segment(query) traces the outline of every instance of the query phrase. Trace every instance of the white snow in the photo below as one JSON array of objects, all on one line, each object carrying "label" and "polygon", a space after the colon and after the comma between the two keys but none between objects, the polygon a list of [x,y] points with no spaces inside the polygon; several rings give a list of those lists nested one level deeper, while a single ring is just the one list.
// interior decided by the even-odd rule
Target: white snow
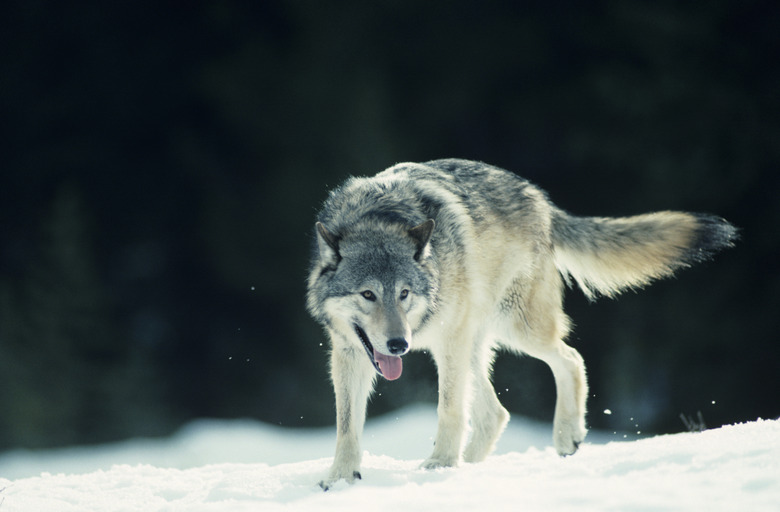
[{"label": "white snow", "polygon": [[495,454],[482,463],[428,472],[417,468],[430,450],[436,426],[435,409],[420,405],[368,422],[364,436],[363,479],[352,486],[342,482],[325,494],[316,484],[328,470],[335,441],[335,429],[296,430],[270,426],[251,421],[197,421],[169,439],[129,441],[108,446],[72,448],[42,452],[15,451],[0,455],[0,512],[47,511],[208,511],[342,510],[400,511],[464,510],[645,511],[651,510],[780,511],[780,420],[758,421],[705,431],[624,441],[622,434],[591,433],[576,455],[560,459],[551,447],[551,426],[513,418]]}]

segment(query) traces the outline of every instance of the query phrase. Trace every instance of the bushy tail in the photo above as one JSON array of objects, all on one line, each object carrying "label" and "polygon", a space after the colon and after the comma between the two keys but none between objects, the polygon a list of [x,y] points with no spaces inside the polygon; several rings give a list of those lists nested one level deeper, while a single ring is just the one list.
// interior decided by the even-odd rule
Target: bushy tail
[{"label": "bushy tail", "polygon": [[600,294],[612,297],[625,289],[641,287],[656,279],[670,276],[678,269],[706,259],[719,250],[732,246],[737,237],[737,229],[723,219],[708,215],[667,211],[620,218],[580,217],[572,216],[560,210],[556,210],[553,217],[552,230],[555,264],[570,285],[572,277],[591,300]]}]

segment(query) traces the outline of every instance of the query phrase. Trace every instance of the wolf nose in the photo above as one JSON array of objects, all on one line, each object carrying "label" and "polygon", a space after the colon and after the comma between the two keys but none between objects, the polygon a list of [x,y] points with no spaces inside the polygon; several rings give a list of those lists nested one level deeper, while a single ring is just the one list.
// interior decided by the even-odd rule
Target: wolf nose
[{"label": "wolf nose", "polygon": [[408,342],[402,338],[396,338],[390,339],[387,343],[387,347],[391,354],[396,355],[404,354],[408,350],[409,346]]}]

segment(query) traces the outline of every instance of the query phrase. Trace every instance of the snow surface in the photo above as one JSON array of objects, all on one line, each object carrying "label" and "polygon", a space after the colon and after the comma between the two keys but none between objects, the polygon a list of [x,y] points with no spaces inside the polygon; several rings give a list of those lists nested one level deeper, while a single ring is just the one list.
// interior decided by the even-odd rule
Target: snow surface
[{"label": "snow surface", "polygon": [[324,494],[316,484],[329,468],[335,441],[335,429],[297,430],[270,426],[250,421],[197,421],[168,440],[134,440],[107,446],[71,448],[44,452],[13,451],[0,456],[0,512],[31,511],[163,511],[388,510],[409,512],[438,510],[609,511],[661,510],[748,511],[780,511],[780,420],[762,420],[701,432],[625,440],[622,434],[591,433],[576,455],[560,459],[552,448],[550,426],[513,417],[495,454],[482,463],[433,471],[418,470],[418,466],[429,453],[436,426],[435,409],[418,405],[368,423],[364,436],[363,479],[352,486],[342,482]]}]

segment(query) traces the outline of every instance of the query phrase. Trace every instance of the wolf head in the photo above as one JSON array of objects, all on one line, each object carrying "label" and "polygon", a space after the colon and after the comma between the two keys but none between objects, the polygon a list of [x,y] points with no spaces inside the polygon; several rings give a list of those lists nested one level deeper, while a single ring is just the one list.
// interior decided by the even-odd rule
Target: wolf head
[{"label": "wolf head", "polygon": [[310,277],[307,303],[309,310],[316,319],[325,325],[330,333],[334,347],[343,343],[358,349],[364,349],[370,362],[379,374],[390,380],[400,378],[402,371],[401,357],[411,349],[413,333],[421,327],[435,306],[435,294],[438,287],[435,274],[428,264],[431,257],[430,240],[435,225],[432,219],[411,228],[395,224],[365,223],[341,233],[332,232],[321,222],[316,223],[317,247]]}]

